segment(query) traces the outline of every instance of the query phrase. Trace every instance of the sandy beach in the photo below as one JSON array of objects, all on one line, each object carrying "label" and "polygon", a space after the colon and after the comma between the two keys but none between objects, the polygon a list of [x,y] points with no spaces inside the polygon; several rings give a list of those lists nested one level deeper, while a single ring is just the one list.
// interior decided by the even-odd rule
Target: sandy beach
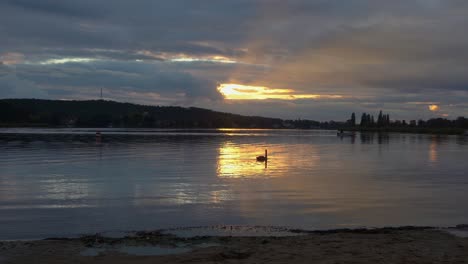
[{"label": "sandy beach", "polygon": [[454,235],[446,231],[458,232],[458,229],[444,230],[429,228],[402,227],[395,228],[317,231],[293,231],[294,236],[275,237],[267,236],[252,237],[222,236],[198,236],[185,238],[159,232],[140,232],[121,238],[112,238],[99,235],[85,236],[73,239],[60,238],[31,241],[0,241],[0,263],[130,263],[468,263],[468,238]]}]

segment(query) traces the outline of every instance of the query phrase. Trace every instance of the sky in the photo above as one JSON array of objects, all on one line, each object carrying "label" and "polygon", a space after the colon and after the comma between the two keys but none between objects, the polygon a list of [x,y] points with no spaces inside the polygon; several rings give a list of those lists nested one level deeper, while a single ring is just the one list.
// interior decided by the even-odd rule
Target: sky
[{"label": "sky", "polygon": [[105,99],[151,105],[165,105],[194,106],[234,113],[296,119],[331,120],[346,120],[354,111],[359,117],[362,112],[377,114],[379,110],[389,113],[392,119],[412,119],[442,117],[451,119],[468,115],[468,2],[463,0],[171,0],[1,0],[0,5],[0,98],[35,98],[73,100],[99,99],[101,88]]}]

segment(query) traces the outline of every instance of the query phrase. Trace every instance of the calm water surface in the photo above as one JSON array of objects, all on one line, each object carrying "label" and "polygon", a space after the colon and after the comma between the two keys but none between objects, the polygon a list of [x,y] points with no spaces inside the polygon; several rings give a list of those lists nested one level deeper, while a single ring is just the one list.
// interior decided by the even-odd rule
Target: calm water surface
[{"label": "calm water surface", "polygon": [[[284,130],[104,130],[102,142],[96,142],[93,130],[2,129],[0,135],[0,239],[18,239],[73,235],[100,231],[154,229],[184,226],[229,225],[268,225],[315,229],[412,225],[450,226],[468,222],[468,137],[407,134],[359,134],[355,137],[337,137],[335,131]],[[262,154],[266,147],[270,153],[267,165],[255,161],[255,157]]]}]

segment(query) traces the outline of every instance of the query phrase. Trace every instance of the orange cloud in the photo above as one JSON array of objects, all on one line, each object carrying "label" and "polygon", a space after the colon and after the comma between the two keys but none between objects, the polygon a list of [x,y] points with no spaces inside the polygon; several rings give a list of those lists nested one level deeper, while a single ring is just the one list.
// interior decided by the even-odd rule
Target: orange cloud
[{"label": "orange cloud", "polygon": [[428,106],[429,110],[432,111],[438,111],[440,108],[438,105],[432,104]]},{"label": "orange cloud", "polygon": [[292,89],[286,89],[270,88],[262,86],[252,86],[237,84],[220,84],[218,87],[218,91],[223,95],[225,99],[232,100],[257,100],[274,99],[285,100],[308,99],[320,99],[324,98],[329,99],[339,99],[344,97],[340,95],[307,94],[298,94]]},{"label": "orange cloud", "polygon": [[20,53],[12,52],[8,53],[5,53],[1,55],[0,56],[0,62],[3,62],[3,64],[8,65],[12,65],[22,63],[24,60],[24,55]]}]

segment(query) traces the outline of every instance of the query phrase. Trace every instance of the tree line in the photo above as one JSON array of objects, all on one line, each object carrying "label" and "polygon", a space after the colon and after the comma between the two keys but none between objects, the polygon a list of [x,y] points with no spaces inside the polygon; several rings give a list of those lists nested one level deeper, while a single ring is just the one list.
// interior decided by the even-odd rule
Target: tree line
[{"label": "tree line", "polygon": [[[248,116],[219,112],[201,108],[191,107],[187,108],[174,106],[149,106],[100,100],[78,101],[23,99],[0,99],[0,127],[18,126],[57,127],[127,127],[162,128],[273,128],[328,129],[373,130],[395,131],[399,129],[412,129],[416,132],[427,132],[422,129],[468,129],[468,119],[462,117],[452,120],[441,118],[435,118],[427,120],[391,120],[390,115],[380,111],[376,118],[368,113],[362,113],[358,124],[355,112],[351,114],[351,118],[344,122],[334,121],[323,122],[303,119],[287,120],[254,116]],[[448,132],[459,133],[459,130]]]},{"label": "tree line", "polygon": [[60,127],[130,127],[153,128],[297,128],[308,129],[312,128],[329,129],[336,129],[344,124],[340,122],[322,122],[310,120],[284,120],[277,118],[270,118],[255,116],[246,116],[220,112],[194,107],[187,108],[174,106],[149,106],[101,100],[78,101],[23,99],[2,99],[0,103],[0,127],[13,126]]},{"label": "tree line", "polygon": [[[390,120],[390,115],[388,114],[384,114],[381,110],[378,115],[377,119],[375,119],[373,115],[366,113],[362,113],[360,121],[359,126],[364,127],[382,127],[389,126],[393,123]],[[346,124],[352,126],[356,126],[356,117],[355,113],[351,113],[351,119],[347,120]]]},{"label": "tree line", "polygon": [[444,118],[432,118],[428,120],[412,120],[408,121],[395,119],[396,120],[390,120],[390,114],[385,114],[381,110],[375,119],[373,115],[366,113],[362,113],[359,125],[356,120],[356,114],[354,113],[351,114],[351,118],[346,121],[346,126],[353,128],[368,129],[378,129],[405,128],[416,128],[439,129],[468,129],[468,119],[464,117],[460,116],[453,120],[451,120]]}]

